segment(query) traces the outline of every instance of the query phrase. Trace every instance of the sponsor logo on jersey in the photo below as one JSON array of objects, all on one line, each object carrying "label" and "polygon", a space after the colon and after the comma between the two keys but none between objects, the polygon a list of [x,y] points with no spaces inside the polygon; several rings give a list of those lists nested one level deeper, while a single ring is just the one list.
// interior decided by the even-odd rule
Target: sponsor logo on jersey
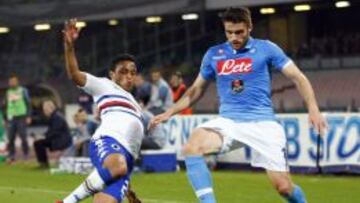
[{"label": "sponsor logo on jersey", "polygon": [[250,58],[240,58],[238,59],[230,59],[226,60],[218,61],[217,65],[217,69],[218,75],[226,75],[235,74],[248,73],[252,72],[252,59]]}]

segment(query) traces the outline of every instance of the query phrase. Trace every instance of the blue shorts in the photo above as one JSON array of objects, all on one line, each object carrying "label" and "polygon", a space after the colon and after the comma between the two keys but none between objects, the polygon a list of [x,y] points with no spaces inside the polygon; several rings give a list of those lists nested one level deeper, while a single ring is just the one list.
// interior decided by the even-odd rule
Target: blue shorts
[{"label": "blue shorts", "polygon": [[128,168],[127,174],[119,179],[116,179],[112,181],[105,181],[107,184],[106,188],[101,192],[103,192],[113,197],[118,200],[118,203],[122,201],[128,189],[129,184],[130,180],[130,176],[133,169],[133,163],[134,161],[132,156],[118,141],[111,137],[107,136],[102,136],[97,139],[91,139],[90,144],[89,150],[90,158],[95,168],[100,172],[108,169],[102,167],[104,161],[108,155],[113,154],[119,154],[123,155],[126,159],[127,168]]}]

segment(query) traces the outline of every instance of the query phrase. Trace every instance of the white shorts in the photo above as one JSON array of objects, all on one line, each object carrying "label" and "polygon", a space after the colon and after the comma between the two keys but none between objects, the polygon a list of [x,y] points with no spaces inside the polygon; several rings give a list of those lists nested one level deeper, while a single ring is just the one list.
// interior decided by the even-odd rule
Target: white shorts
[{"label": "white shorts", "polygon": [[261,167],[273,171],[285,172],[289,171],[287,160],[286,147],[286,136],[283,127],[278,122],[274,121],[243,122],[238,122],[225,118],[220,117],[199,125],[198,128],[210,129],[219,133],[223,138],[223,144],[220,153],[225,153],[242,147],[245,145],[249,146],[252,150],[252,154],[251,165],[255,167]]},{"label": "white shorts", "polygon": [[143,138],[144,127],[141,121],[137,118],[132,115],[127,113],[117,112],[111,112],[111,114],[107,116],[102,117],[102,120],[100,125],[97,129],[95,133],[91,138],[96,139],[103,136],[107,136],[112,137],[125,147],[132,156],[136,159],[140,150],[141,143]]}]

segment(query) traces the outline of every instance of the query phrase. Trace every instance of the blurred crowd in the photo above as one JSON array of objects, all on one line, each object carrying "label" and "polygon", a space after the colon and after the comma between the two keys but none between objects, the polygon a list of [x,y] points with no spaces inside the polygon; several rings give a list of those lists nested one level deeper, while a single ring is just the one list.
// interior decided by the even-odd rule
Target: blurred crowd
[{"label": "blurred crowd", "polygon": [[296,53],[296,57],[300,58],[309,57],[321,56],[325,57],[329,57],[360,54],[360,32],[338,32],[335,34],[329,34],[325,36],[319,37],[311,37],[309,43],[303,43],[298,49]]},{"label": "blurred crowd", "polygon": [[[0,109],[0,156],[2,161],[6,160],[9,165],[19,160],[27,160],[31,158],[32,148],[40,168],[50,168],[50,158],[56,161],[64,157],[88,157],[89,142],[101,121],[91,96],[80,90],[77,99],[78,108],[72,116],[74,127],[70,127],[61,110],[55,100],[48,98],[42,100],[41,105],[41,113],[46,121],[46,132],[39,134],[33,134],[29,135],[28,128],[32,123],[32,117],[31,96],[26,88],[20,84],[20,79],[17,75],[13,75],[8,78],[8,87],[5,95],[3,99],[3,108]],[[139,73],[135,80],[135,87],[132,93],[134,97],[143,109],[143,116],[144,124],[146,127],[152,117],[165,111],[183,96],[187,88],[183,80],[182,73],[178,71],[174,72],[166,80],[162,74],[161,69],[155,68],[150,71],[149,76]],[[155,128],[146,131],[141,147],[142,150],[160,150],[166,145],[166,136],[161,124]],[[20,138],[22,153],[21,155],[16,155],[16,137]],[[186,115],[192,114],[192,108],[187,108],[179,114]]]}]

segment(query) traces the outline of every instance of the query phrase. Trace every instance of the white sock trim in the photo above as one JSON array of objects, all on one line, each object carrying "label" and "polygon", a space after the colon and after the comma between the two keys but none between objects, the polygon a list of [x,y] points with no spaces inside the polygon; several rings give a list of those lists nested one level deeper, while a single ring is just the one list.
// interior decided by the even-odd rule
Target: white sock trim
[{"label": "white sock trim", "polygon": [[196,191],[196,195],[198,198],[204,195],[209,193],[213,193],[213,189],[211,188],[203,188],[205,189],[198,190]]}]

